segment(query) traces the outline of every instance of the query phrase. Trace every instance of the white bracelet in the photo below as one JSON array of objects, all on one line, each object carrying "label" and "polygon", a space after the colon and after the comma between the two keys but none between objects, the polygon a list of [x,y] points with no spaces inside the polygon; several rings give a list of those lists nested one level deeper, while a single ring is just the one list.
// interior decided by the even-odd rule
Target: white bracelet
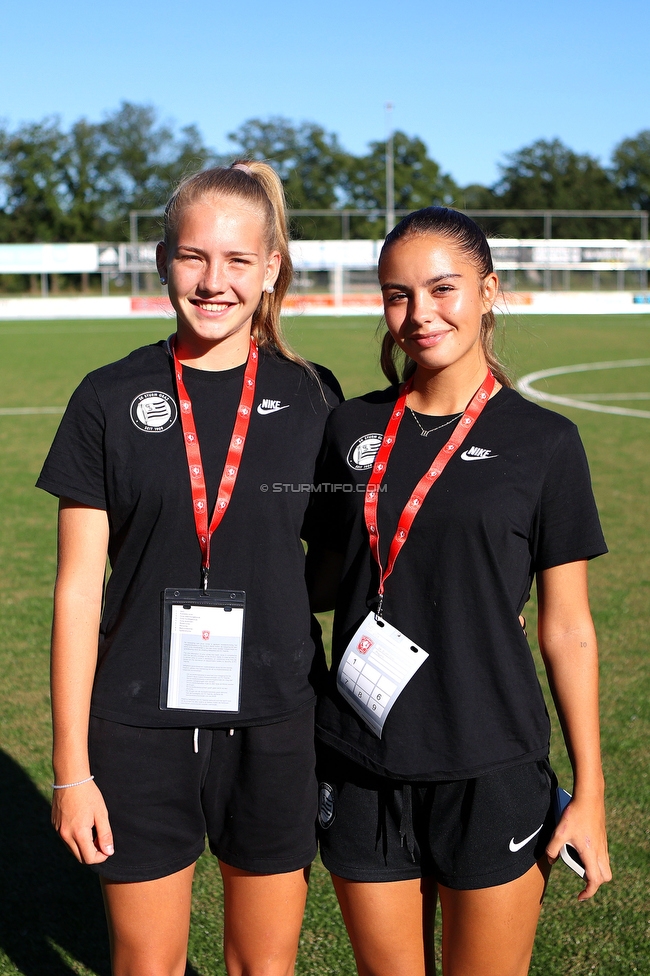
[{"label": "white bracelet", "polygon": [[78,786],[89,782],[95,779],[94,775],[92,775],[80,781],[66,784],[57,785],[53,783],[51,786],[53,790],[65,789]]}]

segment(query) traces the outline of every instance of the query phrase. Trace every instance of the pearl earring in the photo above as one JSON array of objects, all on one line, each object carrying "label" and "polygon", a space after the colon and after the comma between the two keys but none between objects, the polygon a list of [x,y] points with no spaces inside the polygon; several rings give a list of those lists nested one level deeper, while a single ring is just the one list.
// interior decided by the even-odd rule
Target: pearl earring
[{"label": "pearl earring", "polygon": [[167,283],[167,278],[166,276],[162,276],[161,275],[160,280],[161,285],[166,285]]},{"label": "pearl earring", "polygon": [[265,290],[268,294],[272,294],[274,291],[274,287],[272,284],[268,284],[267,286],[266,284]]}]

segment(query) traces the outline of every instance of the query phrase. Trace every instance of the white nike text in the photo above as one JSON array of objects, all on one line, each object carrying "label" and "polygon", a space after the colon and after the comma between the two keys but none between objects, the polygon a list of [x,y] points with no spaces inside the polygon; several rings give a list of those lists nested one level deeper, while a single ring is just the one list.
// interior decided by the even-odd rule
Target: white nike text
[{"label": "white nike text", "polygon": [[499,456],[492,453],[491,449],[484,449],[473,446],[462,453],[461,456],[462,460],[469,461],[482,460]]},{"label": "white nike text", "polygon": [[280,411],[281,410],[286,409],[290,406],[289,404],[281,405],[281,400],[263,399],[257,408],[257,412],[262,415]]}]

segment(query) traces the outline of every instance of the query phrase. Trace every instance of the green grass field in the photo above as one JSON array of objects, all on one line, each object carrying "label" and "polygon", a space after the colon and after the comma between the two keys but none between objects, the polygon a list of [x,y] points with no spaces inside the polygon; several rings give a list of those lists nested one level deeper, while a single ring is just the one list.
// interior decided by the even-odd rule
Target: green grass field
[{"label": "green grass field", "polygon": [[[108,975],[109,967],[101,901],[96,879],[69,856],[48,825],[49,789],[49,704],[47,667],[51,593],[55,566],[55,500],[32,487],[59,420],[55,414],[21,416],[0,415],[0,684],[0,973],[30,976]],[[579,426],[590,458],[597,499],[611,552],[591,566],[592,605],[601,643],[603,742],[614,880],[588,904],[576,903],[579,880],[561,864],[554,870],[539,928],[531,972],[537,976],[622,976],[629,973],[650,973],[648,946],[649,898],[648,737],[650,686],[647,646],[650,569],[647,534],[650,517],[650,420],[566,410]],[[83,374],[173,330],[171,323],[149,320],[132,322],[0,323],[0,408],[62,406]],[[650,316],[608,317],[524,317],[508,319],[503,353],[514,375],[565,364],[650,357]],[[303,318],[286,321],[289,335],[299,352],[334,369],[349,397],[380,385],[374,319]],[[355,974],[353,960],[328,876],[318,863],[314,867],[297,971],[302,974]],[[221,948],[222,903],[218,869],[213,859],[205,855],[198,863],[188,974],[207,976],[224,973]],[[560,376],[549,379],[545,388],[556,393],[650,392],[650,367]],[[554,721],[553,761],[562,782],[570,786],[569,767]],[[529,634],[535,634],[533,601],[527,611]],[[650,410],[648,403],[630,401],[629,406]]]}]

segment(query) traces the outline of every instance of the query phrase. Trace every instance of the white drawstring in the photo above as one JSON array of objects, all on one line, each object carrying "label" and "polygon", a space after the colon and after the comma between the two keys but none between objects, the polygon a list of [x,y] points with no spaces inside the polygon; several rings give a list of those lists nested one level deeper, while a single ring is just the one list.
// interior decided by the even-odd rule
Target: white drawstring
[{"label": "white drawstring", "polygon": [[198,727],[194,729],[193,744],[193,750],[196,755],[199,750],[199,729]]}]

